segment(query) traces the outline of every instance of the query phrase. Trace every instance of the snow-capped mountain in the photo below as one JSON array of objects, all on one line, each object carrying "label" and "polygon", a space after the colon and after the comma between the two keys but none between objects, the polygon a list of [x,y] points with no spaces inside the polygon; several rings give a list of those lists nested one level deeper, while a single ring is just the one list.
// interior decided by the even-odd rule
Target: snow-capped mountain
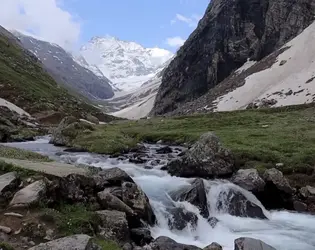
[{"label": "snow-capped mountain", "polygon": [[173,56],[173,52],[158,48],[146,48],[134,42],[129,42],[120,40],[114,37],[107,36],[105,37],[94,37],[85,45],[80,50],[81,54],[89,64],[97,66],[105,76],[106,76],[113,82],[113,86],[124,91],[128,91],[135,89],[155,75],[160,69],[162,64],[169,60]]},{"label": "snow-capped mountain", "polygon": [[110,100],[111,105],[115,107],[120,110],[110,113],[113,115],[119,117],[130,119],[139,119],[147,116],[153,107],[153,106],[157,92],[161,83],[164,70],[168,65],[174,57],[173,57],[160,66],[155,76],[150,79],[144,83],[138,88],[133,90],[126,94]]},{"label": "snow-capped mountain", "polygon": [[110,84],[111,84],[110,80],[104,76],[100,70],[96,66],[87,64],[83,57],[75,57],[71,54],[59,46],[45,41],[40,40],[32,36],[26,35],[16,31],[11,32],[17,37],[18,37],[24,48],[30,51],[42,62],[46,69],[55,80],[66,87],[79,93],[90,99],[106,99],[111,98],[114,94],[113,89]]}]

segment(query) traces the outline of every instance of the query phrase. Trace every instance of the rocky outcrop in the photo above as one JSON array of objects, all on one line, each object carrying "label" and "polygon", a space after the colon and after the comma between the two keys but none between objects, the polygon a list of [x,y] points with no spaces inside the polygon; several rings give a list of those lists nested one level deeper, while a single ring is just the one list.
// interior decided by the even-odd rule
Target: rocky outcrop
[{"label": "rocky outcrop", "polygon": [[198,141],[194,144],[192,146],[189,150],[185,151],[182,157],[170,162],[167,167],[168,172],[172,175],[183,177],[195,177],[208,178],[223,177],[228,176],[233,174],[234,168],[234,162],[233,157],[231,153],[228,149],[224,148],[219,139],[216,135],[211,132],[209,132],[202,135]]},{"label": "rocky outcrop", "polygon": [[196,228],[198,222],[198,218],[195,214],[184,209],[184,208],[177,207],[175,208],[171,208],[167,209],[171,216],[169,217],[168,222],[169,227],[172,231],[174,229],[178,230],[182,230],[188,226],[188,224],[189,224],[191,228]]},{"label": "rocky outcrop", "polygon": [[209,215],[206,193],[204,183],[202,179],[197,179],[192,182],[191,186],[185,187],[183,187],[176,191],[170,193],[171,198],[175,201],[186,201],[194,205],[200,209],[200,212],[203,217],[207,218]]},{"label": "rocky outcrop", "polygon": [[97,250],[101,249],[101,248],[92,242],[92,238],[90,236],[82,234],[77,234],[79,235],[74,235],[66,237],[40,244],[29,249],[30,250],[63,250],[67,249],[86,250]]},{"label": "rocky outcrop", "polygon": [[12,192],[12,190],[15,190],[18,186],[20,181],[16,173],[14,172],[10,172],[0,176],[0,199],[6,197],[6,196],[8,192]]},{"label": "rocky outcrop", "polygon": [[51,138],[50,143],[54,144],[56,146],[72,146],[71,143],[73,139],[75,139],[78,134],[84,131],[90,131],[94,130],[94,128],[92,124],[82,121],[77,120],[75,117],[69,116],[70,117],[65,117],[54,131]]},{"label": "rocky outcrop", "polygon": [[186,245],[178,243],[175,241],[167,237],[163,236],[159,237],[154,241],[154,242],[150,244],[151,249],[154,250],[193,250],[201,250],[201,249],[195,246]]},{"label": "rocky outcrop", "polygon": [[256,193],[261,192],[264,190],[265,184],[264,180],[260,177],[257,170],[255,169],[241,169],[236,172],[234,176],[232,177],[231,182],[253,193]]},{"label": "rocky outcrop", "polygon": [[197,28],[190,36],[179,50],[175,58],[166,69],[163,76],[161,85],[157,95],[152,113],[154,115],[166,114],[175,110],[185,103],[193,100],[207,92],[220,83],[249,59],[252,61],[258,61],[265,57],[280,47],[303,31],[314,20],[315,4],[315,0],[305,0],[301,1],[289,0],[251,0],[247,1],[239,0],[213,0],[210,3],[203,17],[200,21]]},{"label": "rocky outcrop", "polygon": [[255,250],[276,250],[276,249],[269,245],[268,245],[260,240],[255,239],[251,238],[239,238],[234,241],[235,245],[235,246],[234,250]]}]

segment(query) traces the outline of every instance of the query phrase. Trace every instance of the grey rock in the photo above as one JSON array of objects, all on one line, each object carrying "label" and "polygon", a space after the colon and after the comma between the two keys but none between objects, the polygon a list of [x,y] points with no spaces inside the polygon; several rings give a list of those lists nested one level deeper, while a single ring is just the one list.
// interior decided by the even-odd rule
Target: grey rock
[{"label": "grey rock", "polygon": [[279,170],[278,170],[274,168],[266,170],[263,176],[264,179],[267,184],[271,184],[270,183],[274,184],[277,188],[279,190],[283,192],[288,194],[292,194],[293,192],[293,190],[288,181]]},{"label": "grey rock", "polygon": [[295,211],[300,212],[306,212],[308,208],[306,204],[300,201],[294,201],[293,203],[294,209]]},{"label": "grey rock", "polygon": [[310,196],[314,196],[315,198],[315,188],[311,186],[307,186],[300,189],[300,194],[301,194],[303,198],[309,198]]},{"label": "grey rock", "polygon": [[196,228],[198,222],[198,218],[195,214],[184,209],[184,208],[177,207],[175,208],[171,208],[167,209],[171,216],[168,220],[168,224],[171,230],[174,229],[179,230],[183,230],[189,224],[190,224],[192,228]]},{"label": "grey rock", "polygon": [[222,246],[215,242],[211,244],[203,249],[204,250],[222,250],[223,249]]},{"label": "grey rock", "polygon": [[245,217],[257,218],[262,219],[267,219],[261,207],[252,202],[248,199],[240,192],[239,191],[230,189],[228,192],[221,192],[217,203],[217,207],[221,210],[223,210],[228,213],[234,216]]},{"label": "grey rock", "polygon": [[130,230],[131,236],[132,241],[136,243],[139,246],[143,246],[152,242],[153,240],[150,230],[147,228],[134,228]]},{"label": "grey rock", "polygon": [[183,187],[176,191],[171,192],[170,194],[171,198],[175,201],[186,201],[194,205],[200,209],[200,212],[203,217],[207,218],[209,215],[207,200],[205,188],[204,183],[202,179],[197,179],[192,182],[191,186],[185,187]]},{"label": "grey rock", "polygon": [[133,248],[132,244],[128,243],[127,243],[123,245],[122,250],[133,250]]},{"label": "grey rock", "polygon": [[133,215],[135,214],[133,210],[121,200],[107,191],[105,190],[103,191],[98,193],[98,199],[100,204],[103,209],[108,209],[115,210],[127,213],[129,215]]},{"label": "grey rock", "polygon": [[116,242],[126,242],[130,239],[128,223],[126,218],[126,214],[124,212],[114,211],[104,210],[102,211],[98,211],[96,212],[100,218],[101,222],[100,227],[101,227],[101,231],[100,235],[106,239],[118,241]]},{"label": "grey rock", "polygon": [[67,249],[80,250],[100,250],[92,243],[92,239],[90,236],[82,234],[76,234],[78,235],[74,235],[58,239],[44,243],[40,244],[29,249],[30,250],[63,250]]},{"label": "grey rock", "polygon": [[0,176],[0,197],[2,196],[6,196],[6,193],[9,192],[11,193],[12,191],[14,192],[19,185],[19,178],[18,178],[16,173],[14,172],[11,172],[4,174]]},{"label": "grey rock", "polygon": [[241,169],[236,172],[234,176],[232,177],[231,182],[251,192],[255,193],[260,192],[264,190],[265,184],[264,180],[260,177],[257,170],[255,169]]},{"label": "grey rock", "polygon": [[154,242],[150,244],[151,249],[154,250],[201,250],[201,249],[195,246],[181,244],[167,237],[163,236],[159,237],[154,241]]},{"label": "grey rock", "polygon": [[211,132],[209,132],[202,135],[198,141],[194,144],[193,144],[191,148],[185,152],[181,158],[174,161],[170,162],[167,168],[169,173],[172,175],[183,177],[195,177],[208,178],[221,177],[227,176],[232,174],[234,170],[234,162],[233,157],[231,153],[228,149],[224,148],[219,139],[216,135]]},{"label": "grey rock", "polygon": [[133,210],[139,218],[146,222],[150,225],[152,225],[155,223],[156,219],[151,206],[148,198],[145,194],[136,184],[129,182],[124,182],[122,185],[122,198],[123,202],[133,209]]},{"label": "grey rock", "polygon": [[97,76],[87,67],[89,66],[81,56],[80,60],[82,61],[75,60],[73,56],[60,47],[56,45],[27,36],[17,32],[14,32],[17,37],[19,37],[24,47],[34,53],[38,59],[40,59],[44,66],[56,82],[79,93],[92,100],[99,99],[104,99],[111,98],[114,94],[109,80],[103,75]]},{"label": "grey rock", "polygon": [[115,168],[112,168],[100,171],[98,174],[99,175],[106,181],[113,185],[115,185],[119,186],[124,182],[130,182],[134,183],[133,179],[125,172],[119,168]]},{"label": "grey rock", "polygon": [[219,221],[218,219],[214,217],[209,217],[211,218],[207,218],[209,219],[207,220],[211,227],[214,228],[215,228],[215,227]]},{"label": "grey rock", "polygon": [[17,206],[21,207],[33,205],[39,203],[43,199],[46,194],[46,183],[42,180],[40,180],[33,183],[18,191],[14,196],[10,203],[10,206]]},{"label": "grey rock", "polygon": [[260,240],[255,239],[251,238],[246,238],[242,237],[244,238],[239,238],[234,241],[235,245],[234,250],[276,250],[276,249],[269,245],[268,245]]},{"label": "grey rock", "polygon": [[10,227],[2,226],[0,224],[0,232],[3,232],[7,234],[10,234],[12,230]]},{"label": "grey rock", "polygon": [[[189,101],[193,106],[196,99],[217,86],[249,59],[253,61],[259,61],[279,48],[300,33],[314,21],[315,0],[296,1],[280,0],[266,0],[262,1],[256,0],[212,0],[205,12],[197,27],[176,54],[176,56],[165,70],[155,102],[153,110],[150,115],[160,115],[169,113],[184,106],[189,109]],[[205,101],[200,107],[210,103]],[[225,87],[221,85],[221,89]]]}]

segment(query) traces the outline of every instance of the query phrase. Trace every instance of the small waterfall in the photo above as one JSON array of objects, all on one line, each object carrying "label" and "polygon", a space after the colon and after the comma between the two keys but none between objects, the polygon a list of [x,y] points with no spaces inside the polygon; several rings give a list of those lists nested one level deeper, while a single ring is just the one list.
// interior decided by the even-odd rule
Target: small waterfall
[{"label": "small waterfall", "polygon": [[[221,180],[208,181],[204,179],[204,185],[206,190],[207,204],[210,215],[216,218],[218,222],[213,229],[207,218],[203,218],[198,208],[190,203],[184,201],[180,202],[173,201],[169,195],[173,191],[191,185],[192,180],[170,176],[167,172],[160,170],[161,166],[157,166],[152,169],[144,169],[143,166],[133,164],[126,161],[120,161],[99,155],[86,153],[55,154],[63,150],[49,144],[46,138],[40,141],[25,143],[13,143],[11,146],[19,147],[48,155],[57,160],[80,164],[85,164],[97,167],[106,168],[118,167],[127,172],[148,196],[158,221],[157,225],[151,228],[152,237],[167,236],[183,244],[195,245],[202,248],[213,242],[217,242],[222,245],[224,250],[234,250],[234,239],[241,237],[250,237],[260,239],[276,248],[278,250],[315,250],[315,216],[284,211],[267,211],[253,194],[227,181]],[[230,194],[231,190],[233,194],[240,194],[247,200],[258,208],[268,219],[263,220],[259,219],[233,216],[228,213],[234,196]],[[169,211],[170,207],[181,208],[197,216],[197,225],[188,224],[183,230],[171,229],[169,225],[169,219],[173,216]],[[246,209],[246,202],[239,202],[240,212],[244,213]]]}]

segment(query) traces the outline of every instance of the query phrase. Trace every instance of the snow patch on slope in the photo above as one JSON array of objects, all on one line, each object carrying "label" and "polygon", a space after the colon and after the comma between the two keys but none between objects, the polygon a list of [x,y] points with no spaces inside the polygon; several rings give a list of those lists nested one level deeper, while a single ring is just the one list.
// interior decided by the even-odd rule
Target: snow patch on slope
[{"label": "snow patch on slope", "polygon": [[17,113],[20,115],[25,115],[29,117],[31,117],[31,115],[24,110],[12,103],[4,99],[0,98],[0,106],[4,106]]},{"label": "snow patch on slope", "polygon": [[217,103],[215,111],[228,111],[240,109],[245,109],[249,104],[263,102],[267,101],[273,103],[271,106],[274,107],[299,104],[310,103],[315,101],[315,48],[314,44],[315,38],[315,21],[298,36],[282,47],[290,47],[279,55],[276,63],[270,68],[248,76],[244,85],[227,94],[216,99],[213,103]]}]

